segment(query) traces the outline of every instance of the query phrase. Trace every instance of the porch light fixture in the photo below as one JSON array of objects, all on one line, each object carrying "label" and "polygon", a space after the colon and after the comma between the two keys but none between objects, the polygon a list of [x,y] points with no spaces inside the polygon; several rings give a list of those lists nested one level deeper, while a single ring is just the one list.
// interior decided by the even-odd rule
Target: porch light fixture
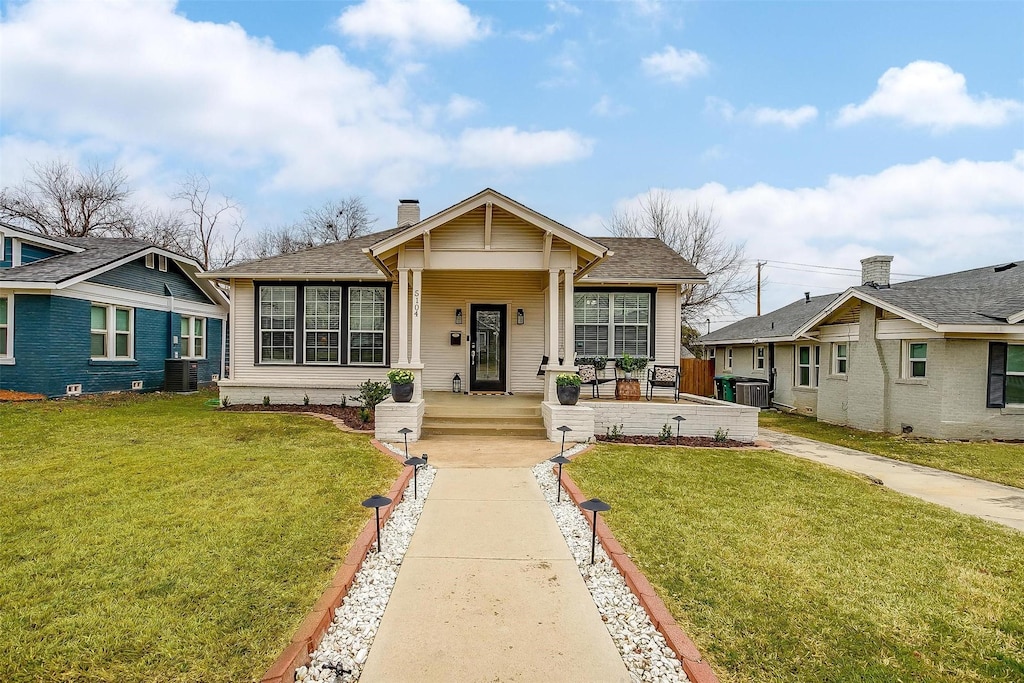
[{"label": "porch light fixture", "polygon": [[392,503],[392,499],[379,495],[374,495],[362,502],[362,506],[375,509],[377,533],[377,552],[381,553],[380,522],[380,508],[385,507]]},{"label": "porch light fixture", "polygon": [[404,439],[404,443],[405,453],[407,459],[409,458],[408,447],[408,434],[413,432],[413,430],[407,427],[403,427],[397,431],[402,434]]},{"label": "porch light fixture", "polygon": [[455,325],[463,325],[463,313],[461,308],[457,308],[455,312]]},{"label": "porch light fixture", "polygon": [[420,465],[425,465],[427,461],[423,458],[419,457],[411,457],[404,461],[405,465],[413,467],[414,475],[414,500],[418,498],[418,469]]},{"label": "porch light fixture", "polygon": [[593,524],[591,558],[591,564],[595,564],[596,529],[597,525],[597,516],[598,512],[603,512],[610,510],[611,506],[596,497],[579,504],[579,507],[587,511],[593,512]]},{"label": "porch light fixture", "polygon": [[562,466],[570,462],[570,460],[562,455],[558,455],[550,459],[550,462],[558,464],[558,480],[556,502],[560,502],[560,496],[562,488]]},{"label": "porch light fixture", "polygon": [[452,383],[452,392],[458,394],[462,393],[462,381],[460,375],[456,373],[453,378]]},{"label": "porch light fixture", "polygon": [[517,308],[517,325],[525,325],[525,316],[523,308]]},{"label": "porch light fixture", "polygon": [[677,422],[676,444],[678,447],[678,444],[680,433],[681,422],[686,420],[682,415],[678,415],[672,418]]}]

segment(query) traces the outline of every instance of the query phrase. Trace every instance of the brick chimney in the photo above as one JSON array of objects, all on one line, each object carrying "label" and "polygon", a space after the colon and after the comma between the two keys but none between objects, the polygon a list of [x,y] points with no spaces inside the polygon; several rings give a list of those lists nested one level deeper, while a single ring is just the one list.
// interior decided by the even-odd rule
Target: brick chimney
[{"label": "brick chimney", "polygon": [[403,199],[399,201],[397,212],[397,226],[400,227],[411,225],[420,221],[420,207],[418,199]]},{"label": "brick chimney", "polygon": [[887,255],[876,255],[861,260],[862,270],[862,285],[870,285],[879,288],[888,288],[890,285],[890,275],[891,263],[894,257]]}]

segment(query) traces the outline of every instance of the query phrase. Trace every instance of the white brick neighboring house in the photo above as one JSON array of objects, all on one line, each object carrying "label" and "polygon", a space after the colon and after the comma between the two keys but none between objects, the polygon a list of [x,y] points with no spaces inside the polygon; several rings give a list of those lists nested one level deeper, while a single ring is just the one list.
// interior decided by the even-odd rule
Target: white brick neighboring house
[{"label": "white brick neighboring house", "polygon": [[862,260],[862,285],[840,293],[802,299],[766,315],[748,318],[701,337],[701,343],[715,348],[716,372],[768,379],[772,384],[773,404],[816,416],[822,421],[863,429],[951,439],[1024,439],[1024,260],[890,285],[890,256],[875,256]]}]

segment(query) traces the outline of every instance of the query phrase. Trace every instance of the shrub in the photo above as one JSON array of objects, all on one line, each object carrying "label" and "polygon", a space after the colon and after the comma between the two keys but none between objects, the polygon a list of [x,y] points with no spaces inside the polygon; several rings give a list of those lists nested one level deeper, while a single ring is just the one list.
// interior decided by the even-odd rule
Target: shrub
[{"label": "shrub", "polygon": [[617,441],[621,439],[623,435],[624,424],[615,425],[613,424],[610,430],[606,430],[606,434],[610,440]]},{"label": "shrub", "polygon": [[715,433],[714,440],[717,442],[724,442],[728,440],[729,430],[719,427]]},{"label": "shrub", "polygon": [[616,366],[624,372],[629,373],[642,370],[647,366],[649,359],[644,356],[633,356],[627,353],[615,360]]},{"label": "shrub", "polygon": [[310,401],[308,394],[304,394],[303,400],[303,404],[304,406],[308,406]]},{"label": "shrub", "polygon": [[365,407],[361,407],[359,410],[359,417],[362,423],[364,424],[368,423],[371,417],[371,410]]},{"label": "shrub", "polygon": [[270,405],[270,399],[269,395],[265,395],[262,402],[265,407]]},{"label": "shrub", "polygon": [[392,369],[387,372],[387,377],[391,384],[396,385],[414,384],[415,374],[408,370],[401,369],[397,369]]},{"label": "shrub", "polygon": [[561,373],[556,376],[556,385],[560,387],[564,387],[568,386],[579,387],[581,386],[581,379],[579,375],[574,373]]},{"label": "shrub", "polygon": [[674,437],[670,425],[666,423],[663,426],[659,434],[659,440],[666,441]]},{"label": "shrub", "polygon": [[226,396],[221,399],[221,403],[222,407],[226,408],[230,406],[230,401],[228,397]]},{"label": "shrub", "polygon": [[349,398],[359,402],[364,409],[371,411],[380,403],[390,395],[390,388],[387,382],[376,382],[369,379],[359,385],[359,394]]}]

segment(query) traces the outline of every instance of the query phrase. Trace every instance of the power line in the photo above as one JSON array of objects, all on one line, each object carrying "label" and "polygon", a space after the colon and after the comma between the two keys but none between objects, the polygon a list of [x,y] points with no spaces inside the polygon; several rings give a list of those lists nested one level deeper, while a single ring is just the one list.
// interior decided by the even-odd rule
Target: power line
[{"label": "power line", "polygon": [[[792,266],[799,266],[808,268],[845,271],[857,274],[862,273],[861,269],[850,268],[831,266],[812,264],[806,264],[765,259],[766,262],[770,263],[782,264]],[[926,275],[899,273],[890,273],[896,275],[903,277],[914,277],[914,278],[929,277]]]}]

